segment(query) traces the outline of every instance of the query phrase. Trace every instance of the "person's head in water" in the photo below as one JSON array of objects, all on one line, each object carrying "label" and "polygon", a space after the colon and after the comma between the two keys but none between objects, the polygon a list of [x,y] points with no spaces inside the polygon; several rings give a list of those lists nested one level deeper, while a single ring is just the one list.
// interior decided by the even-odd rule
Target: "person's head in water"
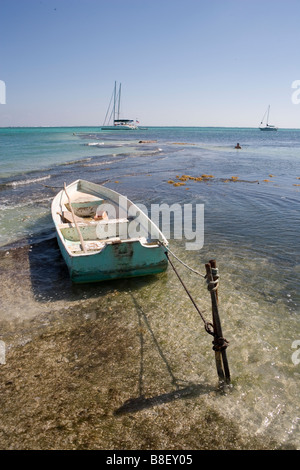
[{"label": "person's head in water", "polygon": [[241,149],[241,147],[239,143],[236,143],[238,144],[234,147],[237,149]]}]

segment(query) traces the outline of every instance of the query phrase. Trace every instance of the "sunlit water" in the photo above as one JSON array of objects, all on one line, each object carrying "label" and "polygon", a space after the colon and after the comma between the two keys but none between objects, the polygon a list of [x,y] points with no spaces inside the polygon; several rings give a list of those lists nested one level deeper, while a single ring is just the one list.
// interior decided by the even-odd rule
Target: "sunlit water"
[{"label": "sunlit water", "polygon": [[[299,416],[299,387],[300,367],[293,344],[300,339],[299,312],[300,296],[299,292],[300,270],[299,250],[300,130],[283,130],[273,133],[264,133],[255,129],[154,128],[126,133],[102,132],[98,129],[0,129],[1,152],[0,175],[1,298],[0,337],[9,347],[26,342],[34,332],[29,326],[34,318],[34,329],[55,321],[72,305],[93,305],[101,296],[101,305],[111,309],[121,304],[127,312],[135,311],[137,303],[147,313],[162,348],[182,380],[193,383],[215,384],[216,379],[210,337],[205,333],[201,320],[182,289],[170,267],[167,272],[149,280],[116,281],[110,285],[72,287],[57,245],[50,213],[51,200],[63,185],[79,178],[105,184],[150,209],[152,204],[204,204],[204,246],[200,251],[186,250],[186,239],[170,239],[170,248],[187,264],[204,273],[204,264],[213,258],[217,260],[221,276],[219,291],[220,309],[224,336],[230,341],[228,354],[233,386],[230,393],[212,398],[208,395],[204,400],[229,418],[237,422],[243,431],[258,436],[267,433],[284,447],[300,447]],[[174,261],[191,292],[209,320],[211,308],[205,282]],[[182,187],[167,183],[183,175],[198,177],[204,174],[211,176],[201,181],[188,180]],[[119,291],[119,295],[112,300],[111,291]],[[233,149],[237,142],[242,146],[241,150]],[[151,140],[156,142],[144,144],[140,140]]]}]

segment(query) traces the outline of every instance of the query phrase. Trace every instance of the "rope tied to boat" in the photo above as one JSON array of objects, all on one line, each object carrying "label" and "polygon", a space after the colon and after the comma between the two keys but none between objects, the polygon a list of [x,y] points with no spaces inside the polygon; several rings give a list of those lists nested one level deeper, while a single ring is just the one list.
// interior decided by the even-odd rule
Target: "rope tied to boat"
[{"label": "rope tied to boat", "polygon": [[170,249],[170,248],[161,242],[158,243],[162,245],[163,245],[170,254],[178,261],[184,266],[192,272],[204,278],[206,278],[206,275],[201,274],[200,272],[194,269],[189,266],[174,254]]},{"label": "rope tied to boat", "polygon": [[203,315],[185,284],[181,278],[176,268],[170,259],[169,253],[175,257],[182,264],[189,269],[202,277],[206,279],[207,283],[207,287],[210,292],[217,290],[219,282],[219,273],[218,268],[211,268],[212,274],[215,279],[211,281],[207,279],[207,275],[203,275],[197,271],[191,268],[179,259],[166,245],[161,242],[158,243],[166,248],[165,254],[171,266],[179,280],[189,297],[200,316],[204,324],[205,331],[214,337],[214,339],[212,342],[214,351],[225,351],[229,343],[224,337],[218,336],[215,330],[214,324],[206,320]]},{"label": "rope tied to boat", "polygon": [[177,276],[179,280],[189,297],[195,308],[199,314],[204,324],[205,331],[209,334],[215,337],[216,337],[213,324],[207,321],[204,317],[201,311],[197,305],[191,294],[185,284],[181,278],[174,265],[170,259],[167,251],[165,254],[172,268]]},{"label": "rope tied to boat", "polygon": [[211,268],[212,272],[212,274],[215,279],[210,281],[207,279],[207,275],[204,275],[198,271],[189,266],[170,250],[170,248],[160,241],[159,240],[159,244],[165,247],[166,250],[179,262],[185,267],[192,272],[196,274],[205,279],[207,283],[207,287],[210,292],[212,291],[216,291],[218,289],[219,283],[219,272],[218,268]]}]

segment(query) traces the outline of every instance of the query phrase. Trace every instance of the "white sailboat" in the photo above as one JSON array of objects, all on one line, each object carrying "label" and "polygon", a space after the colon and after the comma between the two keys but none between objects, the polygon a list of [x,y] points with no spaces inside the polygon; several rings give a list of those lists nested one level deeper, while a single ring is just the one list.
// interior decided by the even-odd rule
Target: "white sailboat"
[{"label": "white sailboat", "polygon": [[[128,119],[121,119],[120,116],[121,92],[121,82],[119,85],[119,90],[117,94],[117,86],[115,81],[113,95],[113,105],[111,109],[112,99],[111,99],[105,118],[103,126],[100,128],[103,130],[135,130],[139,128],[134,124],[134,120]],[[112,125],[108,124],[112,121]]]},{"label": "white sailboat", "polygon": [[[260,124],[259,129],[263,131],[276,131],[279,129],[273,125],[270,125],[269,123],[269,119],[270,105],[269,105],[262,119]],[[266,116],[267,115],[266,123],[264,126],[263,123]]]}]

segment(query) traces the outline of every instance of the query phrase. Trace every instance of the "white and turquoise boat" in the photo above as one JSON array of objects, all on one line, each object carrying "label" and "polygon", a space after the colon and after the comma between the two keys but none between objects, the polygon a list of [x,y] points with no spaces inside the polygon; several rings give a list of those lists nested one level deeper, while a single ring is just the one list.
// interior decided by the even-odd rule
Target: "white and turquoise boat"
[{"label": "white and turquoise boat", "polygon": [[58,243],[63,257],[68,267],[71,279],[75,283],[83,283],[154,274],[167,270],[168,261],[166,255],[168,241],[159,229],[144,212],[124,196],[104,186],[82,180],[77,180],[60,191],[52,201],[52,217],[56,228]]}]

